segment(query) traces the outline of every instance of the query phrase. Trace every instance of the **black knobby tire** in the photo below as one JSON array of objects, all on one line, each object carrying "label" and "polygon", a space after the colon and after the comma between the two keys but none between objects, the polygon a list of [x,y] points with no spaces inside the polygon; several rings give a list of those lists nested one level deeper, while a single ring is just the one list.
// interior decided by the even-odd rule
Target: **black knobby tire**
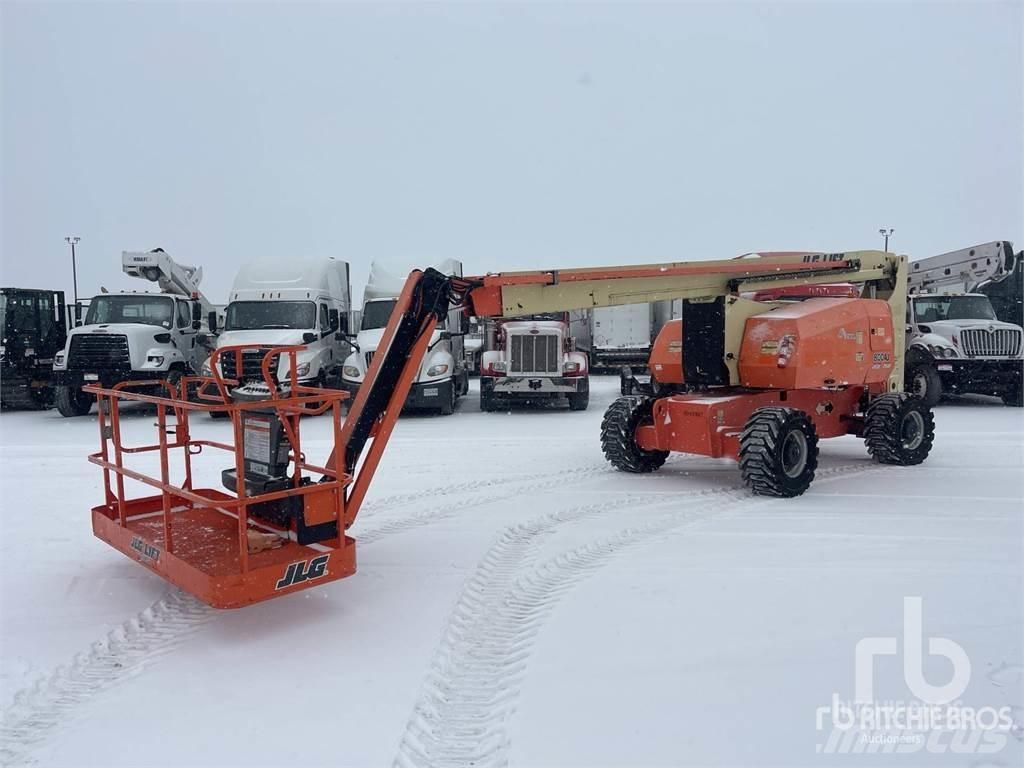
[{"label": "black knobby tire", "polygon": [[74,417],[86,415],[91,409],[94,399],[92,395],[83,391],[79,388],[68,386],[58,386],[55,393],[55,405],[63,417]]},{"label": "black knobby tire", "polygon": [[656,470],[664,464],[669,454],[668,451],[650,451],[640,448],[636,442],[636,428],[652,421],[653,400],[631,396],[624,396],[614,401],[605,412],[601,426],[601,443],[604,456],[617,470],[634,473],[648,473]]},{"label": "black knobby tire", "polygon": [[906,466],[919,464],[927,458],[934,440],[934,416],[928,404],[921,399],[904,393],[891,393],[878,396],[870,402],[865,415],[864,439],[870,455],[880,463]]},{"label": "black knobby tire", "polygon": [[905,388],[908,393],[919,398],[930,407],[938,404],[942,395],[942,383],[940,375],[933,365],[925,361],[911,366],[907,371],[905,377]]},{"label": "black knobby tire", "polygon": [[780,407],[763,407],[755,410],[748,419],[740,437],[739,461],[743,480],[757,495],[781,497],[795,497],[804,493],[813,480],[818,461],[818,440],[813,422],[802,410]]}]

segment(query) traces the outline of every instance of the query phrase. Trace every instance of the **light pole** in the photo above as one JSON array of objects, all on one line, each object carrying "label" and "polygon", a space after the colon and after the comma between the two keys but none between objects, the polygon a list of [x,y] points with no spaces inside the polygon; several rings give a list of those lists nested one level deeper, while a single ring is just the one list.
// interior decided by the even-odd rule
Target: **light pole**
[{"label": "light pole", "polygon": [[893,228],[885,229],[887,228],[881,228],[877,231],[883,236],[884,240],[884,248],[885,252],[888,252],[888,245],[890,236],[893,234],[894,230]]},{"label": "light pole", "polygon": [[76,236],[68,236],[64,240],[70,245],[71,251],[73,275],[73,290],[75,313],[76,321],[79,312],[78,303],[77,284],[76,255],[75,246],[80,241],[80,237]]}]

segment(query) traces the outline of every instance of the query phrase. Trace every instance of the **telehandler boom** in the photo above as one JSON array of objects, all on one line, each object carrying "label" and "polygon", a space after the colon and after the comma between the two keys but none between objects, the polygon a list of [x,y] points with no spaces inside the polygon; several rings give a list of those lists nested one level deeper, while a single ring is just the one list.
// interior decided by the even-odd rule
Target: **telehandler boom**
[{"label": "telehandler boom", "polygon": [[[160,398],[132,392],[129,384],[114,389],[90,388],[100,403],[101,451],[90,458],[105,470],[106,503],[92,510],[95,534],[214,607],[236,607],[348,576],[355,571],[355,541],[345,534],[355,520],[437,323],[455,306],[477,317],[499,317],[682,298],[682,317],[664,326],[651,351],[651,370],[657,382],[655,397],[621,397],[607,409],[601,429],[602,452],[618,470],[649,473],[662,465],[671,451],[738,459],[744,482],[757,494],[786,497],[803,494],[815,476],[819,438],[852,434],[862,437],[875,461],[891,464],[914,465],[926,459],[935,433],[931,411],[919,400],[902,393],[903,336],[893,326],[903,320],[906,297],[906,257],[877,251],[842,253],[795,252],[735,260],[489,274],[481,277],[450,277],[430,269],[411,272],[348,415],[342,421],[340,403],[347,393],[305,389],[294,378],[295,347],[269,351],[262,365],[271,399],[254,403],[232,403],[224,394],[231,382],[220,377],[189,377]],[[158,445],[127,449],[121,442],[117,408],[123,399],[154,402],[163,427],[170,412],[176,417],[173,443],[162,428]],[[300,444],[300,416],[332,411],[336,447],[323,467],[308,464]],[[860,285],[860,298],[813,297],[797,304],[741,298],[741,292],[838,282]],[[234,452],[235,464],[222,473],[227,492],[191,488],[190,458],[207,446]],[[197,410],[228,412],[234,427],[234,445],[192,439],[188,429],[188,414]],[[123,466],[126,454],[159,450],[162,472],[158,480]],[[168,451],[182,448],[187,478],[179,487],[168,481]],[[152,485],[160,495],[126,500],[123,477]],[[278,356],[292,357],[290,388],[277,381]],[[214,353],[242,355],[244,346]]]}]

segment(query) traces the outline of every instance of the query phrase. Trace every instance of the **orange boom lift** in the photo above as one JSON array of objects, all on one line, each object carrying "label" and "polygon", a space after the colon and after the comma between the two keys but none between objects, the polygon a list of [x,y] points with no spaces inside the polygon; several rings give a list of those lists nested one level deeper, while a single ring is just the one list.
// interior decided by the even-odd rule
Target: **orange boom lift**
[{"label": "orange boom lift", "polygon": [[[802,494],[813,480],[820,438],[852,434],[863,438],[872,457],[883,463],[909,465],[925,460],[934,436],[933,414],[921,401],[902,393],[903,335],[897,327],[905,313],[906,257],[877,251],[843,253],[788,252],[734,260],[492,274],[474,278],[449,277],[430,269],[410,273],[361,388],[343,419],[341,403],[348,393],[301,387],[295,376],[297,346],[263,350],[262,373],[270,397],[260,402],[232,402],[217,361],[224,355],[242,356],[245,346],[217,350],[211,359],[212,377],[186,377],[160,397],[137,392],[131,382],[108,388],[89,386],[99,405],[100,450],[89,458],[103,469],[105,502],[92,510],[94,534],[163,577],[216,608],[237,607],[343,578],[355,572],[355,540],[346,534],[357,515],[436,326],[454,305],[469,315],[499,317],[681,298],[683,316],[663,327],[651,352],[652,387],[649,396],[619,398],[607,409],[600,433],[606,459],[623,472],[650,472],[661,466],[671,451],[737,459],[746,484],[757,494],[787,497]],[[122,440],[120,406],[125,402],[147,402],[157,407],[158,443],[130,447]],[[301,416],[330,415],[335,447],[324,465],[309,464],[301,445]],[[225,411],[234,427],[232,443],[195,439],[189,431],[190,416],[203,411]],[[220,473],[224,490],[193,487],[193,460],[208,451],[226,451],[234,461]],[[141,454],[156,454],[160,476],[149,475],[126,462]],[[858,286],[837,296],[830,289],[793,291],[795,287],[838,284]],[[156,493],[129,499],[125,481],[147,485]],[[171,455],[180,457],[177,482],[171,480]]]}]

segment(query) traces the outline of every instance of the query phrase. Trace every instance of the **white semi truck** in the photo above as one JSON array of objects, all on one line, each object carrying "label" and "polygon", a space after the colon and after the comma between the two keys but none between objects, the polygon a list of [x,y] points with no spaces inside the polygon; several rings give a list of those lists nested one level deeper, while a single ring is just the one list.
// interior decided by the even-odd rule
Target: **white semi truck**
[{"label": "white semi truck", "polygon": [[[352,314],[349,263],[328,257],[256,260],[243,266],[234,279],[222,329],[215,328],[218,349],[246,345],[241,354],[241,370],[237,369],[239,354],[223,354],[220,360],[221,376],[239,382],[231,391],[234,399],[264,399],[269,394],[260,369],[267,349],[278,346],[303,345],[307,348],[296,355],[296,376],[301,385],[341,388],[341,365],[352,347],[346,339]],[[280,356],[277,378],[286,389],[290,378],[288,356]],[[209,375],[211,371],[208,361],[204,366],[204,374]]]},{"label": "white semi truck", "polygon": [[[1020,310],[1021,253],[1014,254],[1012,246],[1008,241],[995,241],[912,262],[909,266],[906,328],[907,336],[905,380],[907,388],[933,406],[943,394],[973,393],[1000,396],[1007,405],[1021,407],[1024,375],[1024,331],[1021,327]],[[1016,302],[1004,302],[1011,313],[999,319],[986,292],[997,286],[1001,289],[1016,280]]]},{"label": "white semi truck", "polygon": [[584,335],[589,321],[585,312],[557,312],[506,319],[500,318],[488,321],[485,328],[483,353],[480,364],[480,408],[486,412],[496,411],[514,402],[546,402],[565,399],[571,410],[586,410],[589,403],[589,362],[587,353],[577,350],[576,328]]},{"label": "white semi truck", "polygon": [[95,398],[82,390],[83,385],[97,382],[108,387],[124,381],[141,381],[176,383],[185,374],[198,374],[209,353],[209,338],[205,328],[206,318],[215,310],[199,290],[202,268],[178,264],[161,248],[148,252],[122,252],[122,268],[125,274],[159,284],[161,293],[103,293],[92,298],[83,324],[69,331],[64,349],[55,355],[53,369],[56,407],[64,417],[86,415]]},{"label": "white semi truck", "polygon": [[[468,393],[469,379],[463,341],[468,326],[465,314],[459,308],[449,311],[445,320],[434,330],[427,353],[413,383],[405,404],[406,409],[434,411],[442,415],[452,415],[458,398]],[[377,263],[373,263],[364,295],[359,328],[355,338],[355,350],[345,361],[342,374],[342,387],[354,395],[363,381],[405,282],[405,278],[399,278]],[[445,260],[434,268],[447,275],[462,276],[462,263],[454,260]]]}]

